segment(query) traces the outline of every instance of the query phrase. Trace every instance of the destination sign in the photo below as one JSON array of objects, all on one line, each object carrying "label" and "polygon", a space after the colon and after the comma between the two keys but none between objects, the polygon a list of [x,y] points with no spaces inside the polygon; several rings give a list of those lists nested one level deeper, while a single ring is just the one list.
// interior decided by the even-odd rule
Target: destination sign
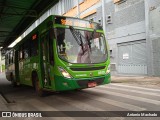
[{"label": "destination sign", "polygon": [[58,24],[70,26],[82,27],[86,28],[97,29],[97,28],[101,29],[103,28],[99,26],[101,25],[97,24],[99,23],[91,22],[84,20],[74,18],[66,17],[61,17],[57,16],[59,17],[55,17],[55,24]]}]

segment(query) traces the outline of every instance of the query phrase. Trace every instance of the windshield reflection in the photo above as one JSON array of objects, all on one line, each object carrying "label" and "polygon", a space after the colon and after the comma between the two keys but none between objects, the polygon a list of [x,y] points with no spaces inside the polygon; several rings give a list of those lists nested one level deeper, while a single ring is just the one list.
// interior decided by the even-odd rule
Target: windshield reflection
[{"label": "windshield reflection", "polygon": [[86,31],[84,30],[75,30],[59,28],[57,28],[56,27],[55,32],[57,43],[57,49],[59,57],[64,60],[70,63],[101,63],[106,61],[107,57],[107,51],[106,42],[103,34],[102,33]]}]

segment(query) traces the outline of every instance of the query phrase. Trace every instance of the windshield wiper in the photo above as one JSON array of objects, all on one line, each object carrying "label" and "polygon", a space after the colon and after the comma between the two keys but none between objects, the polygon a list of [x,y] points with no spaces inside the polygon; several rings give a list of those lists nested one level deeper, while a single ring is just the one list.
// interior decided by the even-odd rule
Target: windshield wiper
[{"label": "windshield wiper", "polygon": [[[91,40],[95,39],[94,38],[94,34],[96,33],[96,29],[94,27],[94,31],[92,33],[90,38],[92,39],[88,40],[90,39],[87,39],[89,48],[90,50],[90,52],[92,52],[91,47]],[[90,20],[89,23],[92,24],[94,22]]]},{"label": "windshield wiper", "polygon": [[81,46],[83,53],[84,55],[84,49],[83,45],[82,36],[80,32],[75,30],[72,26],[69,26],[69,28],[72,34],[77,42],[79,46]]}]

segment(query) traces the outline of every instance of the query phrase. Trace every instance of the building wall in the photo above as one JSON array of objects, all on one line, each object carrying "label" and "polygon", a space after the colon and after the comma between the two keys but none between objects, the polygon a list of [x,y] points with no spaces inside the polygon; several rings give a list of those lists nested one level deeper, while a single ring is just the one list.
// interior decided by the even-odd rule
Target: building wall
[{"label": "building wall", "polygon": [[[134,68],[129,74],[131,74],[138,69],[142,68],[141,75],[160,76],[160,37],[160,24],[159,20],[160,16],[160,0],[105,0],[105,18],[102,15],[102,0],[79,0],[79,10],[80,14],[78,16],[77,0],[59,0],[59,2],[47,11],[28,28],[21,36],[22,38],[28,34],[31,31],[39,24],[50,15],[54,14],[75,17],[80,16],[80,18],[86,19],[90,20],[91,19],[97,22],[104,23],[103,18],[105,19],[106,24],[106,36],[110,47],[111,59],[111,66],[112,74],[119,74],[119,63],[125,63],[125,61],[121,62],[120,61],[119,57],[123,57],[124,53],[121,53],[121,51],[136,48],[131,53],[128,58],[129,60],[127,68],[123,67],[124,71]],[[132,59],[143,59],[138,63]],[[134,54],[137,48],[142,57],[138,53]],[[144,49],[139,49],[142,47]],[[138,66],[142,66],[141,68]]]},{"label": "building wall", "polygon": [[[127,43],[132,42],[132,45],[134,42],[132,41],[139,41],[143,40],[143,42],[146,38],[145,27],[145,14],[144,1],[142,0],[125,0],[127,1],[119,4],[114,3],[113,0],[108,1],[105,6],[106,6],[105,9],[106,17],[107,38],[110,46],[111,56],[111,64],[112,74],[118,74],[118,64],[120,60],[118,52],[119,54],[118,44]],[[97,11],[97,18],[103,17],[102,16],[102,10],[100,6]],[[129,64],[130,65],[134,66],[134,62]],[[136,66],[140,64],[135,64]],[[131,58],[132,57],[128,58],[131,59]],[[147,66],[146,64],[145,68]],[[135,73],[134,70],[133,73]],[[107,22],[108,21],[109,19],[109,22]],[[145,73],[146,75],[146,70]]]},{"label": "building wall", "polygon": [[[119,53],[122,48],[120,46],[126,45],[125,51],[129,46],[131,50],[134,46],[137,50],[138,45],[144,48],[139,52],[148,57],[143,56],[144,65],[140,64],[132,64],[136,62],[130,62],[130,65],[135,68],[139,65],[145,66],[144,68],[145,74],[152,76],[160,76],[160,39],[160,24],[159,20],[160,16],[159,12],[160,10],[160,0],[105,0],[105,11],[106,31],[107,39],[109,43],[111,55],[111,66],[112,74],[119,74],[118,69],[120,61],[118,57],[119,57]],[[46,18],[50,15],[54,14],[74,17],[78,17],[77,0],[59,0],[59,2],[38,19],[33,24],[31,27],[26,30],[22,36],[23,37],[26,35]],[[103,23],[102,8],[102,0],[79,0],[79,6],[80,18],[87,19],[91,19],[97,22]],[[136,55],[141,56],[138,54],[133,54],[135,58]],[[143,59],[140,56],[139,59]],[[134,60],[129,60],[132,61]]]},{"label": "building wall", "polygon": [[156,76],[160,76],[160,48],[159,50],[160,46],[160,26],[159,28],[160,24],[159,20],[160,18],[160,1],[158,0],[146,0],[146,1],[148,4],[148,9],[147,7],[149,14],[148,19],[149,25],[148,30],[149,28],[148,32],[149,31],[148,39],[151,45],[150,44],[151,51],[150,56],[151,54],[150,58],[152,69],[151,75]]},{"label": "building wall", "polygon": [[[128,74],[136,74],[136,70],[135,68],[139,69],[138,65],[142,66],[140,74],[144,75],[148,74],[147,71],[147,67],[148,65],[146,61],[147,61],[146,53],[147,49],[146,44],[146,38],[145,17],[145,7],[144,0],[125,0],[125,2],[120,3],[116,3],[123,0],[116,0],[115,4],[113,0],[105,0],[105,11],[106,29],[106,36],[109,43],[111,55],[111,66],[112,74],[119,74],[119,62],[120,64],[119,54],[121,49],[119,44],[123,44],[123,42],[126,46],[128,44],[124,50],[126,49],[127,50],[129,46],[131,50],[133,48],[137,49],[137,47],[134,47],[138,45],[144,48],[141,52],[142,53],[144,57],[139,57],[139,59],[144,59],[139,63],[135,64],[136,62],[134,58],[141,55],[137,54],[132,54],[136,56],[129,57],[129,61],[131,61],[125,69],[130,69],[134,68],[132,72]],[[102,0],[84,0],[80,5],[80,17],[86,19],[91,19],[97,22],[103,23],[102,12]],[[76,16],[77,14],[77,9],[75,6],[63,15],[70,16]],[[85,9],[82,10],[82,6],[85,6]],[[131,68],[127,67],[131,65]],[[137,43],[141,43],[142,44],[137,44]],[[126,70],[121,70],[124,71],[128,71]],[[94,11],[93,13],[90,11]],[[130,44],[132,44],[131,48]],[[137,50],[132,50],[135,51]],[[144,61],[146,62],[141,62]]]}]

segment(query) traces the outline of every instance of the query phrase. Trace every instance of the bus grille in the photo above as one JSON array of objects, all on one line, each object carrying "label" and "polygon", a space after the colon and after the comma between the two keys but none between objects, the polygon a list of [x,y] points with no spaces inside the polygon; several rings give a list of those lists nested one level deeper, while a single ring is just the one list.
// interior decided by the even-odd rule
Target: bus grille
[{"label": "bus grille", "polygon": [[85,71],[96,70],[100,70],[105,68],[105,66],[102,66],[98,67],[91,67],[79,68],[71,68],[73,67],[69,68],[74,71]]},{"label": "bus grille", "polygon": [[93,80],[90,79],[86,80],[78,80],[77,82],[80,87],[84,88],[88,87],[88,83],[91,82],[96,82],[98,84],[96,85],[101,85],[103,82],[105,78],[97,78]]}]

